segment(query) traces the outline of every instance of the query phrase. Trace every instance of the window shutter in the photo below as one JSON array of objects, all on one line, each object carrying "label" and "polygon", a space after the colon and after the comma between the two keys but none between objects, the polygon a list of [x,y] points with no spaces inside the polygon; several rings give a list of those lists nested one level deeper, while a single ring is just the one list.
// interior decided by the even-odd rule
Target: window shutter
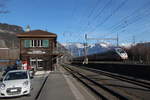
[{"label": "window shutter", "polygon": [[43,47],[49,47],[49,40],[43,40]]}]

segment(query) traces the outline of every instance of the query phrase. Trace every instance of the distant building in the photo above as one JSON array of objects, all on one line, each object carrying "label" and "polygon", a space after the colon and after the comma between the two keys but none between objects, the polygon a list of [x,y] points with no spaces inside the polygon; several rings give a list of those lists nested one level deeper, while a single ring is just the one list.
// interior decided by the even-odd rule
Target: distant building
[{"label": "distant building", "polygon": [[0,48],[0,65],[3,66],[7,66],[15,64],[16,60],[20,59],[19,58],[19,49],[17,48]]},{"label": "distant building", "polygon": [[34,31],[29,31],[21,33],[18,33],[17,36],[19,38],[20,44],[20,60],[23,61],[27,61],[30,66],[34,67],[35,70],[53,70],[53,66],[56,62],[56,54],[54,54],[54,52],[56,48],[56,43],[57,35],[53,33],[45,31],[39,30],[32,30]]}]

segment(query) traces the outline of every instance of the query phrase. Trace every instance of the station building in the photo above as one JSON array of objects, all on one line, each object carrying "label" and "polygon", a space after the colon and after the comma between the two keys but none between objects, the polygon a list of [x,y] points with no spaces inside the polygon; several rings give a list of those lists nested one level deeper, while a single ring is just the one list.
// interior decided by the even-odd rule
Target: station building
[{"label": "station building", "polygon": [[21,33],[18,33],[17,36],[19,38],[20,48],[20,60],[23,61],[27,61],[28,65],[33,67],[35,71],[40,70],[53,70],[53,66],[56,62],[56,58],[57,54],[55,54],[56,46],[57,35],[54,33],[49,32],[41,30],[36,30],[30,31],[29,29],[29,31]]}]

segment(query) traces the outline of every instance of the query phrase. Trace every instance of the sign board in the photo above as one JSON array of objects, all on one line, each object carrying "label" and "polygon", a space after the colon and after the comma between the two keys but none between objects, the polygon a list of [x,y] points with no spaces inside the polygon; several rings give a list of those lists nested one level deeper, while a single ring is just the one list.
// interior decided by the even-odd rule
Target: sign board
[{"label": "sign board", "polygon": [[27,70],[27,61],[22,61],[22,68],[25,70]]},{"label": "sign board", "polygon": [[27,52],[29,54],[45,54],[46,52],[38,50],[36,50]]}]

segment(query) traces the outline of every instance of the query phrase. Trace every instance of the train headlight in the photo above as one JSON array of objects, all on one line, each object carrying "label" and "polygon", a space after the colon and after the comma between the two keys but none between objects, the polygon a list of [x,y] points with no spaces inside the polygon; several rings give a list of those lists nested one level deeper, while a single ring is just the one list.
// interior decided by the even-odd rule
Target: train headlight
[{"label": "train headlight", "polygon": [[121,55],[122,59],[128,59],[128,58],[127,54],[123,53]]}]

